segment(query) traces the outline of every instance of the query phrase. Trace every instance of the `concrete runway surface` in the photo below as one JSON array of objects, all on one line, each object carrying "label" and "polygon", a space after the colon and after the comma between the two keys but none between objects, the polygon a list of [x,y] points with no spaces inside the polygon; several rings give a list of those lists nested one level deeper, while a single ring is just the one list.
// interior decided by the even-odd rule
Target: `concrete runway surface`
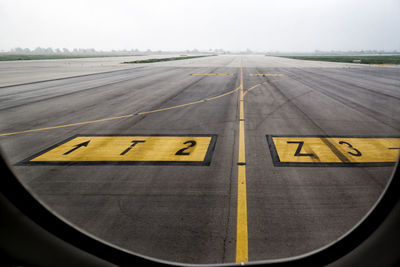
[{"label": "concrete runway surface", "polygon": [[[373,66],[353,64],[305,61],[265,56],[223,55],[189,60],[120,66],[118,57],[112,59],[115,63],[90,71],[77,68],[64,71],[52,65],[66,64],[62,59],[40,68],[46,61],[2,63],[0,74],[0,144],[16,175],[52,210],[80,228],[113,244],[140,254],[166,260],[185,263],[222,263],[284,258],[310,252],[334,241],[354,227],[368,212],[382,193],[391,174],[399,147],[400,123],[400,68],[396,66]],[[79,67],[94,59],[79,59]]]}]

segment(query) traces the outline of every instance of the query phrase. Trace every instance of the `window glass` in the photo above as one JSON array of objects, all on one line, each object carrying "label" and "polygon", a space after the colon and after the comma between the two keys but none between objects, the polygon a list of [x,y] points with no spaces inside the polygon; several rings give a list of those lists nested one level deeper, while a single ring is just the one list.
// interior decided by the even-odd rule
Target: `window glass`
[{"label": "window glass", "polygon": [[0,3],[0,69],[0,144],[17,177],[41,200],[55,212],[76,226],[108,242],[137,253],[164,260],[187,263],[226,263],[277,259],[301,255],[328,245],[352,229],[374,205],[388,182],[400,149],[400,36],[398,32],[400,3],[394,0],[368,1],[362,0],[343,1],[182,1],[49,1],[5,0]]}]

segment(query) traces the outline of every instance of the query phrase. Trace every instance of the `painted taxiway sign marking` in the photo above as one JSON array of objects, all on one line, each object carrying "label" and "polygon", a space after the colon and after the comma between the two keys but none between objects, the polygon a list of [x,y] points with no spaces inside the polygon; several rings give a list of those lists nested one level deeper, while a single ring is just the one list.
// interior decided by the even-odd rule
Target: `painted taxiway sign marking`
[{"label": "painted taxiway sign marking", "polygon": [[275,166],[366,166],[386,166],[393,165],[398,159],[400,148],[400,137],[363,137],[341,136],[275,136],[267,135],[267,139],[271,155]]},{"label": "painted taxiway sign marking", "polygon": [[250,76],[256,76],[271,77],[280,77],[284,75],[282,74],[274,74],[270,73],[272,74],[250,74]]},{"label": "painted taxiway sign marking", "polygon": [[51,147],[21,162],[21,164],[40,165],[76,164],[81,165],[99,164],[152,165],[209,165],[210,163],[216,140],[216,135],[157,136],[139,135],[77,135]]}]

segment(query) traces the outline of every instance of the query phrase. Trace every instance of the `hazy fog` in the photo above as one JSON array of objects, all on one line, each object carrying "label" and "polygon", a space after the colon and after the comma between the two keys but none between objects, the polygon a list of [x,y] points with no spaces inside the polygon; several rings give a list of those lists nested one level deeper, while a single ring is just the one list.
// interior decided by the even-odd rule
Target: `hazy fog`
[{"label": "hazy fog", "polygon": [[250,49],[256,51],[283,51],[346,50],[400,50],[400,0],[305,0],[248,0],[244,1],[222,0],[154,0],[132,1],[114,0],[110,1],[98,0],[70,0],[66,1],[48,0],[0,0],[0,50],[7,50],[17,47],[26,47],[32,49],[36,47],[71,48],[82,47],[100,50],[123,49],[181,50],[197,48],[203,50],[220,48],[232,51]]}]

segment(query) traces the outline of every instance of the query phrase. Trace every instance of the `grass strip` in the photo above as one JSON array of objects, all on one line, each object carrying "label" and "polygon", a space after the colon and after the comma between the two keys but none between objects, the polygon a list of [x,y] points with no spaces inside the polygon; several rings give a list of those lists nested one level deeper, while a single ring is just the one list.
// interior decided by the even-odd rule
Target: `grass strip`
[{"label": "grass strip", "polygon": [[323,61],[336,62],[340,62],[353,63],[354,60],[360,60],[362,61],[358,63],[365,64],[400,64],[400,55],[387,55],[383,56],[279,56],[281,57],[295,59],[304,60]]},{"label": "grass strip", "polygon": [[178,57],[160,58],[147,59],[143,60],[139,60],[124,62],[122,62],[128,64],[137,63],[150,63],[166,61],[170,61],[181,60],[195,58],[207,57],[207,55],[202,55],[204,56],[190,56]]}]

